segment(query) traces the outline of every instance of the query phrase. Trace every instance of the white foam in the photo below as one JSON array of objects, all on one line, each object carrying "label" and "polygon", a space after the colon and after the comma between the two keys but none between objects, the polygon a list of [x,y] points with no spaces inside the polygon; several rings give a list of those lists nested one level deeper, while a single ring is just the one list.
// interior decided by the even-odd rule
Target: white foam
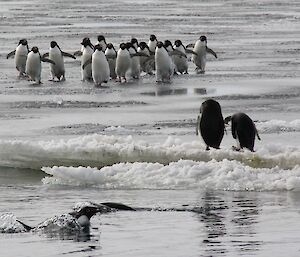
[{"label": "white foam", "polygon": [[300,131],[300,120],[298,119],[291,121],[290,122],[281,120],[268,120],[270,121],[260,122],[256,123],[257,129],[258,129],[260,133],[272,133],[287,132],[291,132]]},{"label": "white foam", "polygon": [[24,232],[28,231],[24,228],[24,226],[19,223],[15,215],[11,213],[4,213],[0,215],[0,233],[17,233]]},{"label": "white foam", "polygon": [[234,160],[233,161],[225,160],[219,161],[213,160],[206,162],[200,162],[188,160],[180,160],[166,165],[155,163],[122,163],[100,169],[88,167],[45,167],[41,169],[52,177],[43,178],[43,184],[97,185],[102,188],[109,189],[113,188],[124,189],[198,189],[229,190],[238,191],[242,190],[257,191],[282,190],[300,190],[300,167],[297,166],[290,170],[283,170],[277,167],[271,168],[252,168]]},{"label": "white foam", "polygon": [[164,143],[148,143],[144,141],[135,141],[131,136],[123,137],[111,136],[95,135],[82,136],[70,139],[43,141],[0,140],[0,166],[18,167],[25,168],[39,169],[44,166],[81,166],[102,167],[112,165],[116,163],[137,162],[143,162],[168,164],[182,159],[207,162],[211,160],[223,161],[223,159],[236,160],[246,165],[254,167],[262,167],[271,168],[278,166],[283,169],[290,169],[297,165],[300,165],[300,149],[296,147],[290,147],[281,145],[269,144],[262,147],[255,153],[249,151],[239,152],[232,151],[232,148],[223,148],[219,150],[212,149],[209,151],[205,151],[205,147],[199,140],[188,142],[182,142],[177,138],[169,137]]}]

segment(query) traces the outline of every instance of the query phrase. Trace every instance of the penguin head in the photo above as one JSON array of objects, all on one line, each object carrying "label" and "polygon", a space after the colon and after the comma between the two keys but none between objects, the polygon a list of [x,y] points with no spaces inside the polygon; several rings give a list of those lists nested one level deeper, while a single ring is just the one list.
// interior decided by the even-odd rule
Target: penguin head
[{"label": "penguin head", "polygon": [[56,41],[51,41],[50,46],[52,48],[54,48],[59,45],[57,43]]},{"label": "penguin head", "polygon": [[224,121],[224,122],[227,126],[231,120],[231,116],[229,116],[225,118]]},{"label": "penguin head", "polygon": [[99,50],[97,51],[102,51],[102,46],[99,44],[98,44],[94,46],[94,51]]},{"label": "penguin head", "polygon": [[165,40],[164,43],[165,48],[170,51],[174,50],[174,49],[170,40]]},{"label": "penguin head", "polygon": [[200,36],[199,40],[203,42],[207,42],[207,40],[206,36],[202,35],[203,36]]},{"label": "penguin head", "polygon": [[132,38],[131,41],[132,45],[136,47],[138,46],[138,40],[136,38]]},{"label": "penguin head", "polygon": [[181,40],[175,40],[174,44],[175,44],[176,47],[180,47],[182,44]]},{"label": "penguin head", "polygon": [[103,210],[99,207],[101,206],[83,206],[83,207],[75,211],[70,213],[73,217],[77,219],[82,216],[86,216],[89,219],[95,215],[97,213],[102,211]]},{"label": "penguin head", "polygon": [[107,46],[108,49],[114,49],[114,47],[112,43],[108,43]]},{"label": "penguin head", "polygon": [[34,46],[35,47],[32,47],[31,51],[34,53],[38,53],[39,51],[38,47]]},{"label": "penguin head", "polygon": [[83,39],[81,43],[84,47],[91,46],[89,47],[93,48],[93,46],[90,41],[90,39],[86,37],[86,38]]},{"label": "penguin head", "polygon": [[157,41],[157,39],[155,35],[153,34],[151,35],[150,36],[150,41]]},{"label": "penguin head", "polygon": [[28,43],[26,39],[22,39],[19,41],[19,45],[21,45],[21,44],[25,46],[28,44]]},{"label": "penguin head", "polygon": [[97,39],[99,43],[100,42],[102,41],[106,42],[105,37],[102,35],[98,35]]},{"label": "penguin head", "polygon": [[159,41],[157,44],[157,48],[163,48],[164,46],[163,42]]},{"label": "penguin head", "polygon": [[126,48],[130,51],[131,48],[135,53],[137,51],[133,44],[131,42],[127,42],[126,44]]},{"label": "penguin head", "polygon": [[149,50],[148,44],[147,46],[146,42],[143,41],[139,43],[139,46],[141,50],[145,50],[143,49],[148,48]]},{"label": "penguin head", "polygon": [[127,47],[125,43],[121,43],[120,45],[120,49],[124,50],[128,48]]}]

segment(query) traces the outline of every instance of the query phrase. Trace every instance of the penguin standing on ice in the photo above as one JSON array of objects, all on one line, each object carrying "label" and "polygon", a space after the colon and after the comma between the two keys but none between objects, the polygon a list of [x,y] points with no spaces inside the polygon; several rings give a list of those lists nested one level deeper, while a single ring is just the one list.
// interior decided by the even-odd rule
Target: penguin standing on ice
[{"label": "penguin standing on ice", "polygon": [[122,82],[122,77],[124,80],[124,82],[127,82],[126,75],[129,70],[131,66],[131,57],[129,52],[125,43],[122,43],[121,42],[120,47],[117,53],[116,64],[116,72],[118,79],[119,82]]},{"label": "penguin standing on ice", "polygon": [[223,139],[225,127],[223,118],[220,104],[216,101],[212,99],[209,99],[202,103],[200,110],[200,115],[198,116],[196,130],[196,135],[201,135],[202,138],[206,145],[206,150],[210,150],[209,146],[214,148],[219,149],[222,139]]},{"label": "penguin standing on ice", "polygon": [[[110,71],[108,62],[106,57],[102,49],[101,45],[97,44],[94,48],[94,52],[92,55],[91,59],[90,59],[83,65],[85,66],[90,64],[91,62],[92,70],[92,74],[93,80],[96,86],[101,86],[102,82],[107,83],[109,79],[110,75]],[[85,68],[84,66],[83,69]]]},{"label": "penguin standing on ice", "polygon": [[190,46],[194,46],[193,51],[195,54],[192,55],[192,61],[195,63],[196,67],[196,71],[200,73],[205,73],[206,61],[206,54],[208,53],[212,54],[215,58],[217,58],[217,54],[211,49],[207,47],[207,40],[206,36],[200,36],[200,37],[196,42],[195,44],[188,45],[188,47]]},{"label": "penguin standing on ice", "polygon": [[170,82],[174,72],[174,66],[171,58],[168,52],[163,43],[164,42],[158,42],[157,45],[155,52],[155,62],[156,78],[156,82],[164,82],[162,83]]},{"label": "penguin standing on ice", "polygon": [[253,152],[254,152],[254,148],[255,136],[257,136],[258,140],[261,140],[255,125],[251,118],[246,114],[244,113],[236,113],[236,114],[226,117],[224,121],[226,125],[227,124],[231,121],[231,125],[232,135],[234,139],[236,139],[237,143],[237,147],[233,147],[235,151],[236,150],[238,151],[241,149],[246,148]]},{"label": "penguin standing on ice", "polygon": [[116,79],[117,77],[115,70],[116,66],[116,63],[117,53],[112,43],[108,43],[105,51],[105,55],[107,59],[109,65],[110,71],[110,75],[111,79]]},{"label": "penguin standing on ice", "polygon": [[54,62],[55,62],[55,65],[51,63],[50,64],[50,70],[52,77],[52,81],[56,80],[54,79],[57,78],[59,82],[60,81],[65,81],[65,73],[64,60],[64,56],[69,57],[73,59],[75,59],[77,58],[73,55],[62,51],[56,41],[52,41],[51,40],[49,53],[45,53],[43,56],[43,57],[47,57]]},{"label": "penguin standing on ice", "polygon": [[126,45],[129,52],[132,57],[131,59],[130,76],[134,79],[139,79],[140,75],[140,56],[138,56],[137,50],[135,46],[134,46],[132,42],[128,42]]},{"label": "penguin standing on ice", "polygon": [[20,78],[26,76],[25,72],[26,70],[26,64],[27,58],[29,51],[28,43],[26,39],[21,39],[16,49],[8,54],[7,57],[7,59],[13,56],[14,56],[16,68],[19,73],[18,76]]},{"label": "penguin standing on ice", "polygon": [[83,65],[89,60],[90,60],[92,55],[94,51],[94,47],[91,43],[89,38],[84,38],[81,43],[82,44],[82,48],[81,65],[81,69],[82,81],[91,81],[92,79],[92,73],[91,64],[89,64],[85,66]]},{"label": "penguin standing on ice", "polygon": [[155,52],[156,47],[158,42],[157,37],[153,34],[151,35],[150,36],[148,43],[148,47],[151,53],[154,54]]},{"label": "penguin standing on ice", "polygon": [[32,48],[28,55],[26,63],[26,73],[29,77],[32,80],[36,82],[36,84],[41,84],[41,73],[42,67],[41,62],[48,62],[54,65],[55,65],[55,62],[44,57],[43,57],[40,55],[38,47],[34,46],[36,47],[32,47]]},{"label": "penguin standing on ice", "polygon": [[[151,58],[143,56],[142,56],[140,58],[140,66],[142,71],[150,75],[153,75],[153,70],[155,69],[154,58],[149,59]],[[144,54],[148,56],[154,56],[154,53],[151,52],[146,42],[143,41],[139,43],[139,46],[137,50],[138,53]]]}]

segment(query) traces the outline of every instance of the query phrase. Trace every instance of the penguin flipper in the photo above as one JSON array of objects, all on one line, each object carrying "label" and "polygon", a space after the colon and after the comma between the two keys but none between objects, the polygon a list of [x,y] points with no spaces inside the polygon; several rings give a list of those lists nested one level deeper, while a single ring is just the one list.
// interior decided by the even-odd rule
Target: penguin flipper
[{"label": "penguin flipper", "polygon": [[46,58],[49,57],[49,52],[48,52],[44,54],[43,53],[42,58]]},{"label": "penguin flipper", "polygon": [[192,50],[188,49],[186,49],[186,53],[189,54],[193,54],[197,56],[198,56],[198,54]]},{"label": "penguin flipper", "polygon": [[15,220],[18,222],[28,231],[30,231],[35,227],[32,227],[28,225],[25,224],[19,220]]},{"label": "penguin flipper", "polygon": [[137,210],[127,205],[121,203],[109,202],[103,202],[105,203],[101,203],[101,204],[113,209],[122,210],[131,211],[135,211]]},{"label": "penguin flipper", "polygon": [[211,49],[207,47],[206,46],[206,51],[211,54],[216,58],[217,58],[217,54]]},{"label": "penguin flipper", "polygon": [[84,70],[86,66],[92,63],[92,58],[88,59],[82,66],[83,71]]},{"label": "penguin flipper", "polygon": [[53,60],[43,57],[41,57],[41,61],[43,62],[47,62],[55,65],[55,62]]},{"label": "penguin flipper", "polygon": [[76,51],[72,54],[75,56],[81,56],[82,55],[82,51],[80,50]]},{"label": "penguin flipper", "polygon": [[8,59],[13,56],[15,55],[16,50],[13,50],[13,51],[7,54],[6,59]]},{"label": "penguin flipper", "polygon": [[150,56],[145,53],[141,52],[136,52],[138,53],[130,54],[131,57],[139,56],[148,57]]},{"label": "penguin flipper", "polygon": [[199,133],[200,119],[200,115],[199,114],[197,118],[196,129],[196,134],[198,137]]},{"label": "penguin flipper", "polygon": [[195,44],[193,43],[186,45],[186,48],[191,48],[195,46]]},{"label": "penguin flipper", "polygon": [[75,59],[77,58],[73,55],[69,53],[65,52],[61,51],[63,52],[61,52],[63,56],[73,58],[71,59]]},{"label": "penguin flipper", "polygon": [[176,49],[170,52],[169,53],[170,56],[173,56],[174,55],[187,58],[186,54],[185,54],[180,51]]}]

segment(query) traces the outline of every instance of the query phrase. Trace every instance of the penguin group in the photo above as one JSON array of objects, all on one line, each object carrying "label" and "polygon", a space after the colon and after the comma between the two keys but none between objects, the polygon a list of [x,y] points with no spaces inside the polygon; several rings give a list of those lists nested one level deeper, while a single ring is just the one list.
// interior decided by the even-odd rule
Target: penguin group
[{"label": "penguin group", "polygon": [[254,152],[254,148],[255,138],[257,135],[258,140],[261,140],[255,125],[253,121],[247,114],[240,112],[227,117],[224,120],[222,113],[220,104],[216,101],[212,99],[208,99],[201,104],[196,126],[196,135],[201,136],[206,146],[206,150],[210,150],[210,147],[217,149],[219,149],[222,140],[224,135],[225,127],[231,121],[231,128],[232,136],[237,142],[237,147],[233,146],[233,150],[239,151],[244,148],[246,148],[252,152]]},{"label": "penguin group", "polygon": [[128,78],[133,79],[139,79],[142,72],[151,75],[155,74],[156,82],[170,83],[174,74],[188,74],[188,54],[191,54],[193,62],[196,66],[196,73],[205,73],[206,59],[207,52],[217,58],[217,54],[211,49],[207,47],[207,40],[206,36],[200,36],[196,43],[184,46],[181,40],[175,40],[173,45],[170,40],[159,41],[155,35],[150,35],[148,42],[143,41],[139,42],[136,38],[132,38],[129,42],[121,42],[117,51],[112,43],[107,43],[104,35],[98,35],[96,45],[92,44],[90,38],[84,37],[81,43],[81,49],[72,54],[62,51],[56,41],[51,41],[49,52],[41,55],[38,47],[34,46],[30,50],[26,39],[20,40],[16,49],[7,55],[7,59],[14,56],[15,62],[15,66],[18,72],[18,77],[24,77],[36,82],[36,84],[41,84],[41,78],[42,62],[46,62],[50,63],[50,67],[51,81],[65,81],[65,76],[64,57],[75,59],[77,55],[81,57],[81,81],[93,81],[96,86],[100,86],[110,80],[115,80],[118,82],[127,82]]}]

